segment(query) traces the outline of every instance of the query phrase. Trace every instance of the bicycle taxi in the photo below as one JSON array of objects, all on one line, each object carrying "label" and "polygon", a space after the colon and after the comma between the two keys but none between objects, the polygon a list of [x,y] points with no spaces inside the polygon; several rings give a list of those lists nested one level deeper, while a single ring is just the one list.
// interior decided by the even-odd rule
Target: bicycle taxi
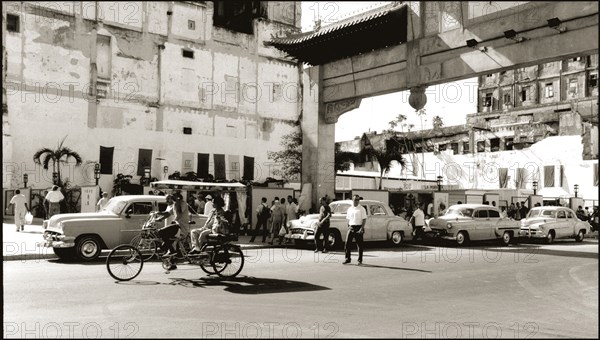
[{"label": "bicycle taxi", "polygon": [[[133,239],[131,243],[118,246],[111,251],[106,262],[108,272],[114,278],[120,281],[132,280],[140,274],[144,264],[155,257],[161,260],[163,269],[168,270],[175,259],[169,256],[163,257],[159,246],[161,241],[157,234],[164,222],[159,221],[157,212],[151,212],[141,228],[137,230],[140,234]],[[202,248],[199,254],[189,254],[190,246],[190,240],[189,236],[184,239],[175,238],[171,240],[176,244],[178,259],[186,261],[192,265],[197,265],[205,272],[210,275],[217,275],[227,278],[234,277],[240,273],[244,264],[244,256],[240,246],[233,243],[239,239],[235,229],[229,234],[210,234],[207,242]],[[170,193],[180,192],[184,197],[186,203],[186,197],[190,192],[201,193],[208,193],[223,197],[227,203],[225,209],[229,208],[228,204],[231,199],[236,199],[239,207],[239,211],[245,211],[246,193],[246,186],[240,183],[219,183],[197,182],[174,180],[151,182],[151,188],[157,192]],[[192,213],[192,229],[202,227],[208,218],[205,214]],[[189,212],[194,212],[192,208]]]}]

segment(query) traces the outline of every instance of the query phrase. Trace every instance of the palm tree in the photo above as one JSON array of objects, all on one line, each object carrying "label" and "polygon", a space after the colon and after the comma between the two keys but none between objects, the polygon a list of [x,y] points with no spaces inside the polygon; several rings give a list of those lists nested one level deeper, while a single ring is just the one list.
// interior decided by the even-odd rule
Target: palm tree
[{"label": "palm tree", "polygon": [[391,140],[386,140],[386,146],[378,147],[373,146],[369,146],[365,148],[361,151],[363,157],[368,156],[376,158],[380,168],[380,173],[379,190],[383,189],[382,188],[382,180],[384,175],[388,173],[395,160],[404,169],[406,165],[406,161],[402,154],[397,147],[392,146]]},{"label": "palm tree", "polygon": [[60,163],[69,163],[69,158],[74,158],[76,167],[82,165],[82,159],[79,154],[68,147],[63,146],[65,139],[66,141],[67,136],[65,136],[58,145],[56,149],[44,148],[40,149],[34,154],[33,159],[35,164],[41,164],[45,170],[48,170],[50,162],[52,162],[53,173],[57,173],[56,185],[62,186],[62,181],[60,173]]}]

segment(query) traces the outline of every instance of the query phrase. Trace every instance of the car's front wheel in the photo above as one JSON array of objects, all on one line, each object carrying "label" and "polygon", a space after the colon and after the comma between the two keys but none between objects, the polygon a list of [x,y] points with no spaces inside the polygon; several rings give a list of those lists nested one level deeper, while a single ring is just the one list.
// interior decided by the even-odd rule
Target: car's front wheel
[{"label": "car's front wheel", "polygon": [[391,236],[390,241],[391,239],[392,244],[397,246],[401,244],[403,240],[403,236],[401,232],[399,231],[394,231]]},{"label": "car's front wheel", "polygon": [[75,257],[75,253],[74,248],[53,248],[53,252],[57,255],[59,259],[67,261],[69,260],[73,260]]},{"label": "car's front wheel", "polygon": [[580,230],[576,236],[575,238],[576,242],[582,242],[585,236],[585,234],[584,230]]},{"label": "car's front wheel", "polygon": [[456,239],[457,245],[461,246],[465,245],[468,241],[468,236],[465,231],[461,231],[457,233]]},{"label": "car's front wheel", "polygon": [[100,240],[95,236],[84,236],[79,238],[76,244],[76,254],[78,258],[84,261],[91,261],[96,259],[100,255],[101,249]]},{"label": "car's front wheel", "polygon": [[501,240],[501,244],[504,246],[508,246],[510,243],[512,239],[512,235],[508,232],[504,232],[502,237]]}]

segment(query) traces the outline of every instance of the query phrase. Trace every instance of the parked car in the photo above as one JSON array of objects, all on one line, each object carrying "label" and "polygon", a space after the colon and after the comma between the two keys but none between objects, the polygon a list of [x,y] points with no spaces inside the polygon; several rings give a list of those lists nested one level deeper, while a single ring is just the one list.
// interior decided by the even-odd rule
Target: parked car
[{"label": "parked car", "polygon": [[520,222],[507,218],[503,218],[499,209],[493,206],[478,204],[457,204],[449,207],[444,215],[429,221],[429,227],[433,233],[444,239],[454,240],[459,245],[463,245],[469,241],[499,239],[503,245],[508,245],[513,239],[519,235],[520,227]]},{"label": "parked car", "polygon": [[[99,256],[102,249],[111,249],[120,244],[130,243],[133,237],[139,235],[139,231],[151,211],[163,211],[167,207],[165,196],[141,195],[125,195],[111,198],[105,208],[101,212],[91,213],[59,214],[49,219],[44,221],[44,247],[51,247],[56,255],[62,259],[70,259],[76,257],[84,261],[90,261],[95,259]],[[204,223],[206,216],[200,215],[200,219],[196,221],[197,224]]]},{"label": "parked car", "polygon": [[[407,221],[402,218],[395,216],[391,209],[388,205],[378,201],[370,200],[361,200],[360,204],[364,207],[367,212],[367,218],[365,226],[364,241],[382,241],[389,240],[395,245],[399,245],[406,239],[412,239],[412,228]],[[330,249],[334,249],[340,247],[342,243],[346,242],[348,224],[346,218],[346,213],[349,207],[353,205],[352,200],[343,200],[330,203],[330,207],[332,211],[332,216],[330,221],[329,238],[328,240]],[[293,240],[297,243],[306,242],[314,242],[314,236],[319,216],[319,214],[310,214],[288,222],[288,233],[284,238]]]},{"label": "parked car", "polygon": [[526,218],[521,220],[520,237],[543,239],[548,243],[552,243],[555,238],[574,238],[577,242],[581,242],[587,233],[591,232],[591,225],[587,222],[577,218],[575,212],[571,209],[565,207],[551,206],[545,206],[541,207],[535,207],[530,210]]}]

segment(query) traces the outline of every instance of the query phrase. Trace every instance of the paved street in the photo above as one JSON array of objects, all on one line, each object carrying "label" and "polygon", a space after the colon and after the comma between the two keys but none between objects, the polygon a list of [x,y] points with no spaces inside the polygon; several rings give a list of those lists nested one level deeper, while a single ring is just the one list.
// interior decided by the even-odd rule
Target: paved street
[{"label": "paved street", "polygon": [[342,265],[342,252],[315,255],[312,251],[280,248],[246,250],[246,264],[239,278],[228,280],[208,277],[199,268],[182,264],[178,270],[165,274],[159,262],[146,263],[141,274],[133,282],[117,283],[108,275],[103,259],[89,264],[64,263],[46,259],[4,262],[4,337],[12,337],[244,337],[492,337],[571,337],[598,338],[598,242],[592,239],[581,243],[563,241],[552,245],[524,244],[503,248],[490,244],[479,244],[466,248],[411,245],[391,249],[382,244],[371,244],[365,253],[364,265],[357,266],[355,253],[352,265]]}]

